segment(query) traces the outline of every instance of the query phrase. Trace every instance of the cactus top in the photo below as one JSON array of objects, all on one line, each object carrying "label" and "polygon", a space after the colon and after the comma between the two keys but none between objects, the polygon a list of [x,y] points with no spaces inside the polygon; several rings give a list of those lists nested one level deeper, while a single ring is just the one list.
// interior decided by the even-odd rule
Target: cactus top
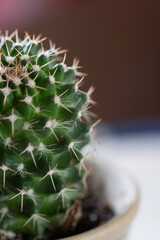
[{"label": "cactus top", "polygon": [[66,51],[58,48],[50,41],[48,50],[44,49],[43,44],[44,38],[31,36],[26,33],[24,39],[20,39],[17,30],[10,35],[6,31],[5,35],[0,35],[0,233],[1,239],[14,239],[17,234],[29,234],[35,236],[39,236],[46,237],[51,228],[53,232],[63,221],[67,209],[69,209],[77,198],[81,197],[84,191],[83,182],[88,172],[85,163],[86,155],[81,154],[81,149],[90,141],[90,134],[96,124],[90,125],[89,121],[93,114],[88,110],[94,102],[91,97],[93,90],[92,86],[86,93],[79,89],[80,85],[83,80],[85,75],[79,71],[78,60],[74,59],[72,67],[68,67],[65,62],[66,58]]}]

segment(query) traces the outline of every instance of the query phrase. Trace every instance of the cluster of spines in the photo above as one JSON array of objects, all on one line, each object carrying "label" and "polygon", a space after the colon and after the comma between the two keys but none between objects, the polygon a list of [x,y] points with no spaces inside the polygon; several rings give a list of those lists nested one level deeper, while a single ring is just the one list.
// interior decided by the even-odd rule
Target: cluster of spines
[{"label": "cluster of spines", "polygon": [[[95,88],[91,87],[86,94],[79,87],[85,76],[84,73],[79,72],[78,60],[74,59],[73,64],[70,68],[65,64],[66,56],[66,51],[58,48],[50,41],[50,49],[45,51],[42,42],[46,39],[39,36],[31,36],[26,33],[24,40],[20,40],[17,30],[9,36],[8,32],[0,36],[0,138],[0,149],[2,156],[0,163],[1,176],[0,183],[1,190],[0,201],[0,222],[3,228],[0,228],[0,235],[5,239],[14,239],[15,235],[19,226],[25,229],[24,233],[30,233],[43,235],[46,231],[46,225],[49,226],[52,222],[45,213],[38,212],[41,200],[42,194],[38,195],[37,185],[42,183],[45,179],[49,179],[55,194],[54,201],[61,200],[57,208],[57,215],[60,211],[60,207],[65,213],[65,194],[68,192],[77,192],[81,191],[75,186],[89,173],[84,161],[88,155],[83,156],[80,151],[83,146],[87,143],[94,127],[98,124],[99,120],[90,126],[87,122],[93,114],[89,110],[90,106],[95,103],[92,99],[91,95]],[[23,217],[25,196],[33,201],[35,212],[24,218],[20,216],[20,222],[16,223],[15,216],[11,215],[15,210],[8,211],[10,207],[9,203],[13,200],[20,199],[20,211]],[[6,186],[6,182],[7,172],[11,182],[12,177],[21,182],[19,185],[24,185],[26,180],[28,187],[18,188],[13,191],[14,184],[9,183],[10,186]],[[68,180],[58,179],[57,183],[62,181],[58,190],[53,177],[56,174],[67,175]],[[68,176],[67,170],[78,166],[77,177],[74,171],[68,173],[74,177]],[[37,221],[44,226],[43,230],[35,230]],[[61,159],[61,153],[64,152],[63,156],[70,156],[69,162],[65,164],[66,159]],[[37,164],[42,157],[47,167]],[[62,62],[57,60],[60,54],[64,54]],[[33,229],[26,228],[32,221]],[[11,223],[7,226],[5,218]],[[64,164],[59,164],[60,160]],[[12,220],[14,226],[12,230],[12,227]],[[59,160],[56,162],[56,156]],[[64,185],[66,180],[67,186]],[[40,44],[40,48],[36,47]],[[34,176],[36,180],[33,182]],[[6,158],[11,157],[11,160]],[[45,175],[43,167],[45,168]],[[11,194],[15,191],[14,195]],[[80,78],[79,80],[74,78]]]}]

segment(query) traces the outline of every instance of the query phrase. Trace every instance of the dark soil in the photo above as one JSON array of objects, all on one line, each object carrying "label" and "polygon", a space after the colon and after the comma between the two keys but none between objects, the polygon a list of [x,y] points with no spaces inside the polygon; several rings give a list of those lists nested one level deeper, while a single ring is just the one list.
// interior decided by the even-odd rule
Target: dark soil
[{"label": "dark soil", "polygon": [[107,206],[102,206],[102,205],[95,197],[91,196],[88,197],[82,200],[82,216],[80,220],[77,225],[73,231],[63,232],[65,231],[59,231],[54,237],[54,239],[62,238],[78,234],[92,229],[104,223],[114,217],[114,212]]}]

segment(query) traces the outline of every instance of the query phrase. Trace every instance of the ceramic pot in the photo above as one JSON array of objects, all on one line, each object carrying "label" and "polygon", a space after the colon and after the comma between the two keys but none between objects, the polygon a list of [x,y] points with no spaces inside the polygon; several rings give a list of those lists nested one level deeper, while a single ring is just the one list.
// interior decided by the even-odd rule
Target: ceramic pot
[{"label": "ceramic pot", "polygon": [[[98,180],[99,182],[104,181],[104,187],[99,189],[99,184],[97,181],[94,185],[94,191],[101,189],[105,192],[103,194],[98,191],[99,196],[110,205],[115,212],[116,215],[109,221],[100,226],[88,231],[69,237],[62,239],[65,240],[123,240],[128,232],[130,226],[136,215],[139,206],[140,198],[139,189],[135,180],[131,175],[118,169],[114,169],[114,167],[110,167],[106,170],[108,171],[100,169],[101,173],[98,178],[93,178]],[[105,178],[103,174],[103,173],[105,173]]]}]

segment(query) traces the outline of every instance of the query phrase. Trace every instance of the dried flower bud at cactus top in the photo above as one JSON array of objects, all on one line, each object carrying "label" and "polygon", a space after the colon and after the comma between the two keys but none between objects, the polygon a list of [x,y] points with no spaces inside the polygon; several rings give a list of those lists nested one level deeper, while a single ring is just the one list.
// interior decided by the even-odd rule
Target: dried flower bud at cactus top
[{"label": "dried flower bud at cactus top", "polygon": [[[65,63],[66,56],[65,51],[58,49],[50,41],[50,48],[45,50],[42,43],[44,39],[26,34],[23,40],[20,39],[16,30],[9,36],[7,31],[5,35],[0,35],[0,157],[0,233],[1,239],[13,239],[18,234],[29,234],[35,236],[47,236],[51,228],[53,230],[62,224],[67,209],[71,207],[75,200],[83,195],[83,187],[82,180],[88,172],[85,163],[85,156],[82,155],[81,150],[90,140],[90,134],[93,128],[96,124],[91,125],[88,123],[92,113],[88,110],[94,102],[91,98],[92,88],[86,93],[79,89],[81,83],[85,75],[79,71],[78,61],[74,60],[73,65],[69,68]],[[62,53],[62,61],[58,60]]]}]

